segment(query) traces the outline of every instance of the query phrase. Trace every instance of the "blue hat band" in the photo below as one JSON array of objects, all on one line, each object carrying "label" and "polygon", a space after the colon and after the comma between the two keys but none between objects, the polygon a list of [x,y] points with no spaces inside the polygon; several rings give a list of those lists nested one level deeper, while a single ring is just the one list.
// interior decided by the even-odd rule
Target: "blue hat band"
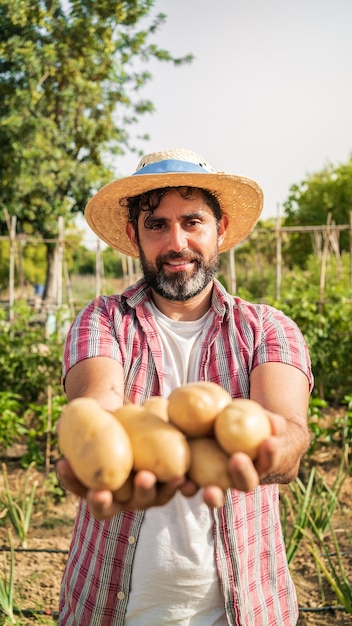
[{"label": "blue hat band", "polygon": [[162,161],[157,162],[146,165],[134,173],[133,176],[139,175],[150,174],[177,173],[210,173],[203,167],[195,163],[189,162],[173,159],[167,159]]}]

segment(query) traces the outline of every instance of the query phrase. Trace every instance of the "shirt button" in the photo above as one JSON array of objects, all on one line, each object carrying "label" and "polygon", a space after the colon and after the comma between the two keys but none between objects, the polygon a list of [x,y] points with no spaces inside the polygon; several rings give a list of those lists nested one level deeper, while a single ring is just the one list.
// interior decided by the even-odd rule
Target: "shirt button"
[{"label": "shirt button", "polygon": [[130,544],[134,544],[135,542],[135,537],[133,536],[129,536],[128,539],[128,543]]},{"label": "shirt button", "polygon": [[125,597],[125,593],[122,591],[121,591],[117,593],[117,597],[119,600],[123,600]]}]

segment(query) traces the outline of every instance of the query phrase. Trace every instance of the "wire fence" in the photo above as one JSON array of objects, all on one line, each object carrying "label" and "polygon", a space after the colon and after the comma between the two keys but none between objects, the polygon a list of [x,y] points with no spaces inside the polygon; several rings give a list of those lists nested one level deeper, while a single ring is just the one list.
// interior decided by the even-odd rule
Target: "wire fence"
[{"label": "wire fence", "polygon": [[[53,246],[53,266],[50,272],[50,291],[44,294],[44,285],[34,285],[33,304],[38,308],[44,308],[48,315],[66,305],[72,318],[78,303],[74,292],[72,279],[68,271],[65,248],[72,245],[66,235],[63,217],[58,218],[57,228],[58,236],[51,239],[30,236],[17,231],[17,216],[10,217],[5,210],[5,219],[9,234],[0,237],[0,241],[7,241],[9,248],[9,266],[7,287],[3,290],[6,296],[1,298],[2,305],[8,309],[10,322],[13,321],[15,300],[27,296],[24,274],[23,250],[27,244],[36,245],[45,244]],[[255,246],[259,236],[268,238],[268,245],[275,245],[275,296],[278,301],[281,297],[283,266],[282,248],[284,235],[291,234],[310,235],[314,253],[320,260],[319,293],[319,302],[323,303],[326,284],[327,263],[330,256],[334,254],[339,268],[341,264],[340,235],[345,230],[349,235],[349,289],[352,303],[352,212],[351,210],[349,224],[335,224],[330,213],[325,224],[318,225],[287,227],[282,226],[280,217],[278,217],[274,226],[264,228],[258,227],[246,238]],[[102,243],[97,237],[95,243],[95,255],[94,296],[100,295],[105,282]],[[119,286],[123,287],[134,282],[140,276],[139,261],[116,253],[121,260],[123,276]],[[227,252],[227,282],[231,293],[237,293],[236,261],[237,247]]]}]

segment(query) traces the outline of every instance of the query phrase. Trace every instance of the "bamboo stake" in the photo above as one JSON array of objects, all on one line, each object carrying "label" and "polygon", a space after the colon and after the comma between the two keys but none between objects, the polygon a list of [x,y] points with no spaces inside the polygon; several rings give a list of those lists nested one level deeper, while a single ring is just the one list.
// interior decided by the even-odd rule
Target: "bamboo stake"
[{"label": "bamboo stake", "polygon": [[134,280],[134,275],[133,258],[129,256],[127,258],[128,277],[128,284],[133,284]]},{"label": "bamboo stake", "polygon": [[352,301],[352,210],[349,214],[350,228],[349,232],[350,256],[350,297]]},{"label": "bamboo stake", "polygon": [[68,298],[69,308],[71,316],[73,316],[75,312],[74,300],[72,288],[72,285],[69,274],[66,261],[64,258],[63,263],[64,280]]},{"label": "bamboo stake", "polygon": [[101,293],[101,277],[102,273],[101,268],[101,243],[99,238],[97,238],[96,257],[96,291],[95,293],[97,298]]},{"label": "bamboo stake", "polygon": [[58,245],[57,268],[57,306],[59,309],[62,305],[63,297],[62,288],[63,280],[62,282],[63,271],[64,233],[64,221],[62,216],[58,216]]},{"label": "bamboo stake", "polygon": [[322,253],[321,268],[320,278],[319,301],[319,305],[318,310],[320,315],[323,311],[324,295],[326,275],[326,267],[328,255],[329,248],[330,234],[331,233],[330,229],[332,217],[332,213],[330,212],[327,217],[327,226],[324,240],[324,244]]},{"label": "bamboo stake", "polygon": [[280,301],[281,295],[281,291],[282,269],[282,264],[281,241],[281,222],[280,207],[280,203],[277,203],[277,208],[276,231],[275,230],[276,237],[276,299]]},{"label": "bamboo stake", "polygon": [[51,438],[52,416],[52,390],[51,385],[48,385],[47,392],[47,407],[48,411],[47,424],[46,443],[45,464],[45,475],[47,479],[50,471],[50,464],[51,442]]},{"label": "bamboo stake", "polygon": [[17,219],[16,215],[11,217],[10,234],[10,253],[9,276],[9,316],[10,326],[13,322],[14,318],[15,287],[15,259],[16,237],[16,225]]},{"label": "bamboo stake", "polygon": [[235,256],[235,248],[231,248],[228,253],[229,259],[230,281],[230,293],[232,294],[236,294],[237,286],[236,281],[236,277]]}]

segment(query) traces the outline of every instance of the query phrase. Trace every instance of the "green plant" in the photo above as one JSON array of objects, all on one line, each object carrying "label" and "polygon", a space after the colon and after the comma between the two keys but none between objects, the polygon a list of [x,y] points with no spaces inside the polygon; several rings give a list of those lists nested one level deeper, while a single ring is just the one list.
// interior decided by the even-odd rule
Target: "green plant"
[{"label": "green plant", "polygon": [[51,398],[51,416],[50,423],[48,423],[48,403],[30,403],[25,412],[25,417],[27,425],[27,436],[26,440],[27,446],[27,451],[22,457],[21,461],[22,467],[27,467],[34,462],[38,466],[43,466],[45,458],[45,441],[49,432],[51,439],[51,443],[54,447],[57,443],[57,438],[56,425],[61,413],[63,405],[67,402],[65,396],[63,395],[56,395]]},{"label": "green plant", "polygon": [[46,388],[50,384],[55,394],[61,392],[61,361],[63,346],[56,333],[46,338],[44,324],[35,323],[34,312],[23,302],[17,302],[14,308],[14,321],[10,324],[6,321],[5,312],[0,309],[0,378],[3,390],[21,397],[22,408],[31,402],[36,402]]},{"label": "green plant", "polygon": [[342,419],[338,418],[335,423],[338,430],[341,434],[340,440],[343,448],[345,451],[346,464],[348,461],[348,457],[349,445],[352,440],[352,395],[346,395],[343,400],[347,405],[347,409]]},{"label": "green plant", "polygon": [[315,451],[319,444],[324,443],[329,440],[329,428],[325,426],[322,426],[322,419],[323,417],[321,409],[328,406],[327,402],[318,397],[318,398],[311,396],[309,401],[308,422],[311,435],[311,440],[308,455],[311,455]]},{"label": "green plant", "polygon": [[[336,596],[337,600],[344,608],[348,614],[352,614],[352,585],[348,577],[337,537],[330,520],[329,527],[335,552],[331,553],[329,546],[326,541],[322,541],[320,534],[313,529],[313,533],[306,533],[309,539],[308,548],[320,573],[325,579]],[[318,543],[316,540],[318,537]]]},{"label": "green plant", "polygon": [[14,551],[11,534],[10,532],[8,533],[10,550],[10,563],[8,573],[7,570],[7,561],[5,553],[3,553],[4,561],[4,567],[2,575],[0,575],[0,612],[4,613],[11,623],[15,623],[13,598],[14,594]]},{"label": "green plant", "polygon": [[296,322],[303,333],[309,348],[315,380],[315,387],[313,391],[313,396],[322,398],[331,403],[340,403],[346,394],[351,393],[350,384],[352,377],[352,361],[350,357],[351,339],[352,308],[351,301],[346,295],[349,291],[345,272],[340,281],[336,276],[327,287],[322,300],[319,290],[319,281],[315,282],[310,271],[303,271],[295,268],[283,278],[280,300],[265,298],[270,303],[282,310]]},{"label": "green plant", "polygon": [[0,394],[0,450],[3,450],[6,455],[6,449],[25,434],[27,430],[25,426],[24,418],[21,414],[22,407],[21,402],[21,398],[19,394],[15,394],[10,391],[1,391]]},{"label": "green plant", "polygon": [[302,540],[308,532],[314,531],[314,535],[322,542],[326,531],[330,524],[335,511],[338,506],[338,498],[343,484],[350,472],[350,467],[345,467],[345,458],[343,456],[333,486],[329,487],[324,480],[318,473],[316,467],[312,466],[306,486],[299,477],[289,485],[290,495],[283,495],[282,500],[282,522],[288,562],[291,564],[298,550]]},{"label": "green plant", "polygon": [[44,481],[45,498],[50,499],[56,503],[63,503],[66,499],[66,491],[61,485],[55,472],[51,471],[47,476]]},{"label": "green plant", "polygon": [[319,445],[321,446],[332,445],[341,448],[344,452],[345,464],[348,465],[349,451],[349,445],[352,440],[352,396],[346,395],[342,401],[347,405],[346,410],[343,414],[337,412],[332,422],[328,424],[324,421],[324,417],[321,410],[328,407],[328,403],[320,398],[314,397],[310,397],[309,412],[309,428],[312,435],[310,447],[308,453],[310,455],[316,451]]},{"label": "green plant", "polygon": [[19,501],[15,500],[11,492],[8,480],[6,465],[2,463],[2,470],[4,485],[4,491],[2,496],[3,504],[5,505],[6,517],[8,517],[16,534],[20,539],[22,547],[27,547],[27,539],[33,507],[35,495],[38,483],[35,480],[30,487],[32,480],[31,471],[33,464],[26,470],[24,482],[22,488],[19,488],[17,496]]}]

